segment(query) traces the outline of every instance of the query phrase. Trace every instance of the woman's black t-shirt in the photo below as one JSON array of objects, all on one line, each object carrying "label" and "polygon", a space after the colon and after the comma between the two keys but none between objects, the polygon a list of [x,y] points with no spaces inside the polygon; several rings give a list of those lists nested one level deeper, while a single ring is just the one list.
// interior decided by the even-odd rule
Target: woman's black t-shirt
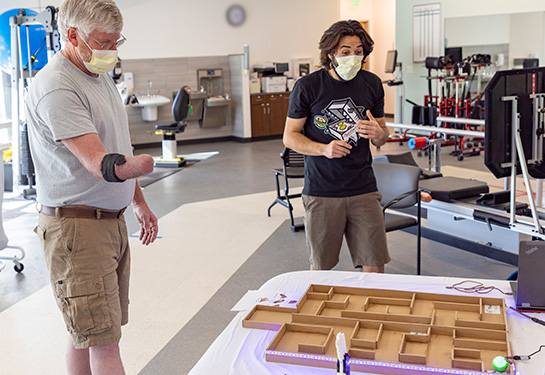
[{"label": "woman's black t-shirt", "polygon": [[316,142],[327,144],[334,140],[347,140],[352,147],[350,154],[342,158],[329,159],[323,156],[305,156],[305,182],[303,193],[311,196],[334,197],[346,197],[377,191],[376,182],[371,166],[372,160],[368,139],[361,138],[355,131],[355,124],[360,119],[367,119],[365,112],[369,109],[375,118],[384,118],[384,92],[380,78],[366,70],[361,70],[354,79],[345,82],[334,80],[324,68],[299,79],[296,83],[290,97],[288,117],[296,119],[306,118],[303,135]]}]

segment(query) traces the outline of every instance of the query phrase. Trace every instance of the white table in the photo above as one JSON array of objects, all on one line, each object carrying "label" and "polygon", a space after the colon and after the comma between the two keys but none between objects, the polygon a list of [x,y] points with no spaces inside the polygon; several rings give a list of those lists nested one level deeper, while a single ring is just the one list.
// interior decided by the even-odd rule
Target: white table
[{"label": "white table", "polygon": [[[270,331],[242,328],[242,321],[249,311],[240,311],[205,353],[189,374],[194,375],[241,375],[245,374],[258,375],[307,375],[336,375],[334,370],[269,362],[265,361],[265,350],[275,335],[276,331]],[[310,284],[403,290],[408,291],[460,295],[479,296],[483,295],[463,293],[445,287],[464,280],[459,278],[384,274],[373,274],[354,272],[328,271],[301,271],[279,275],[266,282],[259,290],[265,292],[284,292],[296,294],[302,294]],[[507,310],[508,326],[513,355],[527,355],[532,353],[545,343],[545,326],[539,325],[509,309]],[[545,349],[539,353],[534,355],[530,361],[517,361],[516,368],[520,375],[545,375]],[[510,282],[501,280],[479,280],[485,285],[493,285],[506,292],[511,291]],[[513,296],[506,296],[497,291],[493,291],[485,296],[504,298],[508,306],[515,306]],[[538,318],[545,320],[544,314],[535,314]],[[353,374],[363,374],[354,370]]]}]

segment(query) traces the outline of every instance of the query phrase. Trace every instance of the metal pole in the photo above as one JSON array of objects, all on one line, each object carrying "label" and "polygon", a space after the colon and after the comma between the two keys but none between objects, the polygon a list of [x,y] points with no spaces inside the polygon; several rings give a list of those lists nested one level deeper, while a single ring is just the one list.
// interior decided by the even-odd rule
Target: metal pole
[{"label": "metal pole", "polygon": [[29,79],[31,80],[33,75],[32,68],[32,58],[30,48],[30,44],[29,25],[25,26],[27,39],[27,45],[28,63]]},{"label": "metal pole", "polygon": [[460,118],[443,116],[439,116],[438,118],[437,116],[437,121],[442,123],[443,122],[455,123],[473,125],[480,125],[484,126],[485,124],[485,120],[474,119],[464,118]]},{"label": "metal pole", "polygon": [[543,179],[536,179],[536,202],[539,207],[543,207],[542,200],[543,202]]},{"label": "metal pole", "polygon": [[[533,144],[533,154],[532,161],[534,162],[541,159],[543,156],[543,135],[539,136],[540,132],[543,121],[544,95],[542,94],[534,94],[530,96],[533,100],[533,129],[532,133],[538,136],[534,136],[532,140]],[[539,207],[543,206],[543,179],[536,179],[536,202]]]},{"label": "metal pole", "polygon": [[20,46],[19,27],[17,23],[17,16],[10,17],[11,39],[11,65],[12,117],[12,172],[13,192],[18,191],[20,179],[20,136],[19,132],[20,120],[20,97],[19,93],[20,77],[19,63],[20,59],[19,50]]},{"label": "metal pole", "polygon": [[430,140],[430,144],[432,149],[430,153],[431,156],[433,153],[433,160],[432,165],[430,169],[434,172],[440,172],[441,170],[441,146],[442,140]]},{"label": "metal pole", "polygon": [[513,151],[516,150],[516,140],[519,128],[518,124],[519,120],[519,115],[517,112],[517,106],[518,102],[517,98],[512,98],[512,111],[511,132],[512,136],[511,143],[511,174],[510,185],[511,183],[510,192],[510,225],[514,225],[515,223],[516,192],[516,182],[517,168],[516,164],[517,158],[517,153]]},{"label": "metal pole", "polygon": [[416,193],[417,195],[417,218],[418,222],[417,231],[417,236],[418,240],[417,247],[417,275],[421,275],[421,194],[419,189]]},{"label": "metal pole", "polygon": [[457,135],[475,137],[484,138],[484,132],[473,131],[469,130],[458,129],[444,128],[440,128],[436,127],[419,125],[407,124],[393,123],[387,122],[385,126],[392,128],[397,128],[413,130],[423,131],[431,133],[435,133]]},{"label": "metal pole", "polygon": [[516,186],[517,164],[517,155],[525,185],[532,214],[533,224],[534,222],[535,232],[542,234],[543,232],[540,223],[536,207],[536,203],[533,195],[532,188],[530,184],[526,158],[524,152],[520,135],[520,115],[518,112],[518,97],[514,96],[509,97],[503,97],[501,101],[510,101],[512,106],[511,133],[512,137],[511,144],[511,176],[510,207],[510,227],[516,226],[517,222],[515,217],[516,205]]},{"label": "metal pole", "polygon": [[[528,171],[525,158],[521,140],[520,135],[517,129],[516,136],[516,148],[520,163],[524,180],[525,181],[528,198],[532,214],[532,216],[535,228],[538,233],[542,233],[542,228],[541,228],[537,212],[536,205],[533,195],[532,188],[528,176]],[[516,207],[512,206],[510,212],[514,213]],[[514,196],[513,191],[511,196]]]},{"label": "metal pole", "polygon": [[394,121],[401,123],[403,122],[403,113],[404,93],[403,82],[402,63],[397,63],[396,65],[398,68],[395,73],[394,77],[395,81],[399,81],[402,83],[395,87],[396,99],[396,104],[394,116]]}]

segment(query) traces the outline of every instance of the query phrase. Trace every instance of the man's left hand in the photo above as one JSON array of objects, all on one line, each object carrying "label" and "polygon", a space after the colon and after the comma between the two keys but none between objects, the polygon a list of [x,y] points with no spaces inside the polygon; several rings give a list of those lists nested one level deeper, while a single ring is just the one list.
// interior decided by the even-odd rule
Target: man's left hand
[{"label": "man's left hand", "polygon": [[369,139],[375,143],[381,142],[384,136],[384,129],[379,125],[378,121],[374,118],[368,109],[366,113],[369,120],[359,120],[356,124],[356,132],[363,138]]},{"label": "man's left hand", "polygon": [[140,232],[139,239],[143,245],[148,245],[154,242],[157,237],[158,233],[158,222],[157,217],[153,214],[145,202],[140,204],[133,204],[133,211],[137,220],[140,225]]}]

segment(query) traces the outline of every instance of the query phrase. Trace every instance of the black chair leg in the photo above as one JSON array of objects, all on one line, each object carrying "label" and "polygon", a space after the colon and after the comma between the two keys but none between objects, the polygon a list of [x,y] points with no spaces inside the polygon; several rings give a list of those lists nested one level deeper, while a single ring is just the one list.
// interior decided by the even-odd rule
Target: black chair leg
[{"label": "black chair leg", "polygon": [[296,225],[295,222],[293,214],[293,207],[289,201],[289,199],[287,195],[286,198],[288,201],[289,208],[288,206],[291,224],[291,229],[293,232],[297,232],[300,230],[304,229],[304,225],[302,224],[300,224]]},{"label": "black chair leg", "polygon": [[[271,212],[272,207],[276,205],[277,203],[280,204],[288,209],[290,217],[290,226],[292,231],[295,232],[305,228],[303,224],[296,225],[293,214],[293,207],[290,201],[290,198],[296,198],[301,197],[301,194],[289,194],[289,187],[287,175],[276,172],[275,173],[277,196],[275,200],[268,208],[267,212],[269,217],[271,216],[270,212]],[[281,174],[284,178],[284,183],[283,196],[281,193],[279,178]]]},{"label": "black chair leg", "polygon": [[278,201],[281,200],[280,190],[279,181],[279,174],[275,172],[277,196],[274,202],[269,206],[268,210],[268,214],[269,218],[271,216],[270,212],[272,207],[276,204],[280,202]]},{"label": "black chair leg", "polygon": [[286,201],[289,213],[291,225],[291,230],[295,232],[295,226],[293,214],[293,207],[290,201],[288,180],[287,176],[284,176],[284,197]]},{"label": "black chair leg", "polygon": [[417,275],[421,275],[421,206],[420,191],[417,192],[418,196],[417,201],[418,201],[417,206],[417,223],[418,221],[417,228]]},{"label": "black chair leg", "polygon": [[284,192],[284,198],[289,212],[291,225],[291,229],[294,233],[302,229],[304,229],[304,225],[295,225],[295,222],[293,214],[293,207],[290,201],[290,198],[299,197],[302,195],[300,194],[294,194],[290,195],[289,192],[289,185],[287,176],[284,176],[284,181],[285,185]]}]

